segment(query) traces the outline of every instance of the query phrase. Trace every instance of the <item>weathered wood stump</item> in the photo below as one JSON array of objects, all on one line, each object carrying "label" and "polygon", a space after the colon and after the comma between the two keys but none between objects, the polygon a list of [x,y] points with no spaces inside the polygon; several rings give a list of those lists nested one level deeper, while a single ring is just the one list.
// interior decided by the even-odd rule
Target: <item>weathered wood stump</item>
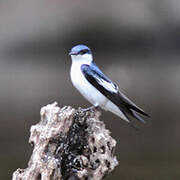
[{"label": "weathered wood stump", "polygon": [[13,174],[13,180],[36,180],[40,179],[45,180],[75,180],[82,179],[86,180],[90,179],[99,180],[103,178],[113,171],[118,164],[116,157],[114,155],[115,151],[116,141],[110,136],[110,132],[105,127],[105,123],[99,120],[100,112],[96,110],[84,112],[80,108],[76,111],[73,107],[66,106],[62,108],[58,107],[56,102],[42,108],[40,113],[41,115],[41,121],[37,125],[33,125],[30,130],[31,133],[29,141],[34,146],[33,152],[29,161],[27,169],[17,169]]}]

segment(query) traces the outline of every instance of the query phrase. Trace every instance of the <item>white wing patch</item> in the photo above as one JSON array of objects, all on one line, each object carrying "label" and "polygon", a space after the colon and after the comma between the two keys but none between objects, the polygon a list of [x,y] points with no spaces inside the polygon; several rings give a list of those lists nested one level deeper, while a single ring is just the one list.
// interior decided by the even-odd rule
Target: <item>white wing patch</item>
[{"label": "white wing patch", "polygon": [[116,93],[118,92],[118,86],[116,85],[111,82],[111,83],[106,81],[102,79],[97,78],[99,79],[98,80],[99,84],[103,86],[103,87],[109,91]]}]

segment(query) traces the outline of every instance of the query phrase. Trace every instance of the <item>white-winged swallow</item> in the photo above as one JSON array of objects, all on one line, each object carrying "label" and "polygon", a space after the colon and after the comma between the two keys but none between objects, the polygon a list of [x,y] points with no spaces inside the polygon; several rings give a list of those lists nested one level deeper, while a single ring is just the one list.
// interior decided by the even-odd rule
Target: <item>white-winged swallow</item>
[{"label": "white-winged swallow", "polygon": [[115,114],[125,121],[130,122],[131,118],[132,117],[136,119],[141,122],[144,122],[143,118],[139,115],[147,116],[145,117],[151,117],[136,105],[130,100],[119,90],[118,86],[114,83],[105,75],[103,73],[97,66],[94,61],[91,50],[87,46],[83,45],[75,45],[71,50],[69,54],[71,56],[72,62],[70,74],[72,83],[79,92],[95,107],[100,107],[105,110],[111,112]]}]

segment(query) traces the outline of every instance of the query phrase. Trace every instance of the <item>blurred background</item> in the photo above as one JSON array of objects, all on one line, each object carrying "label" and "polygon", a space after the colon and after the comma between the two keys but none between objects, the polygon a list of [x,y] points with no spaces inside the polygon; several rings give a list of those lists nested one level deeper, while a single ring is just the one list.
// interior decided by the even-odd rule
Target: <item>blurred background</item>
[{"label": "blurred background", "polygon": [[57,101],[61,107],[65,105],[70,105],[74,107],[86,107],[90,105],[75,89],[70,82],[69,72],[71,63],[68,53],[72,46],[82,43],[88,45],[92,50],[97,65],[115,82],[119,85],[121,90],[138,105],[151,115],[151,120],[147,119],[147,123],[143,125],[137,124],[140,128],[138,132],[114,115],[107,112],[102,113],[101,120],[105,121],[107,127],[117,141],[116,153],[119,161],[119,165],[111,176],[107,176],[108,180],[118,179],[127,180],[180,180],[180,145],[179,141],[180,133],[180,42],[180,2],[176,0],[101,0],[97,1],[69,0],[33,0],[29,1],[17,0],[0,0],[0,112],[1,116],[0,129],[0,140],[1,144],[0,153],[0,179],[11,179],[13,171],[19,168],[26,168],[32,149],[28,142],[30,126],[39,122],[39,112],[41,107],[50,103]]}]

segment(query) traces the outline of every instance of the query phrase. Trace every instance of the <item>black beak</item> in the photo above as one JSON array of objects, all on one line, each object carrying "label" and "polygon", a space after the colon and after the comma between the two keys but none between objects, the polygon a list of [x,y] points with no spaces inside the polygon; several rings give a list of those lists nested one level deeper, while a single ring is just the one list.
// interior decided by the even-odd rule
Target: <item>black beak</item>
[{"label": "black beak", "polygon": [[75,52],[70,52],[69,55],[77,55],[79,53]]}]

